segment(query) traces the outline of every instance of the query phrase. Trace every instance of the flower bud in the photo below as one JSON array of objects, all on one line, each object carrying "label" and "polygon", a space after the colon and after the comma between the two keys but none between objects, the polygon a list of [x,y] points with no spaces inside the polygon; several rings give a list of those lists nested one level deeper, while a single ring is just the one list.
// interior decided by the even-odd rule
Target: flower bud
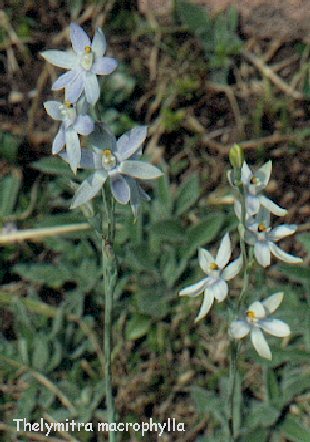
[{"label": "flower bud", "polygon": [[234,169],[241,169],[242,166],[244,161],[244,153],[243,148],[236,144],[230,149],[229,154],[229,159],[231,164]]}]

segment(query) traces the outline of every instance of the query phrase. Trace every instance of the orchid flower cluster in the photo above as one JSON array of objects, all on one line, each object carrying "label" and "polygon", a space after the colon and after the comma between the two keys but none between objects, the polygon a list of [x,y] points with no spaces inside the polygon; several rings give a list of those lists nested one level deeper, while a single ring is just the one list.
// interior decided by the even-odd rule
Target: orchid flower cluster
[{"label": "orchid flower cluster", "polygon": [[[199,321],[207,315],[215,299],[219,302],[223,302],[229,293],[228,281],[232,280],[242,269],[246,271],[248,264],[248,255],[246,251],[246,245],[252,247],[255,258],[258,264],[265,268],[271,264],[271,254],[282,261],[293,264],[301,263],[302,259],[286,253],[276,245],[279,240],[294,233],[298,229],[296,225],[283,224],[272,229],[270,225],[270,214],[282,216],[288,212],[262,194],[269,181],[273,162],[269,161],[254,173],[243,159],[243,153],[238,145],[231,149],[230,160],[234,168],[228,172],[229,181],[235,192],[234,207],[235,213],[239,220],[240,245],[244,252],[236,259],[229,264],[232,251],[230,238],[227,232],[222,240],[216,258],[207,250],[199,249],[199,265],[207,276],[200,281],[180,291],[180,296],[196,297],[203,293],[203,301],[195,321]],[[288,325],[277,319],[268,318],[278,307],[283,299],[283,293],[276,293],[261,302],[256,301],[249,306],[243,318],[233,321],[229,327],[229,334],[231,338],[240,339],[250,334],[252,344],[260,356],[268,359],[272,358],[269,346],[263,335],[262,330],[271,335],[279,337],[287,337],[290,333]]]},{"label": "orchid flower cluster", "polygon": [[[142,200],[149,200],[148,196],[143,190],[137,180],[148,180],[157,178],[163,174],[159,169],[146,162],[140,160],[142,152],[141,147],[147,136],[147,127],[139,126],[124,134],[117,140],[107,126],[102,122],[95,122],[90,114],[91,108],[95,106],[100,96],[100,89],[98,77],[111,74],[117,67],[117,61],[113,58],[105,56],[107,46],[105,37],[102,30],[98,28],[92,41],[79,25],[72,23],[70,27],[72,50],[68,51],[49,50],[42,53],[43,58],[55,66],[68,70],[52,84],[52,91],[58,91],[64,89],[64,102],[53,100],[44,102],[44,106],[49,116],[55,120],[61,122],[58,132],[53,142],[52,149],[52,154],[59,154],[70,166],[75,175],[79,167],[93,172],[78,188],[72,202],[71,209],[86,203],[96,196],[109,177],[112,194],[118,203],[123,204],[130,204],[135,217]],[[88,136],[88,148],[82,148],[79,136]]]}]

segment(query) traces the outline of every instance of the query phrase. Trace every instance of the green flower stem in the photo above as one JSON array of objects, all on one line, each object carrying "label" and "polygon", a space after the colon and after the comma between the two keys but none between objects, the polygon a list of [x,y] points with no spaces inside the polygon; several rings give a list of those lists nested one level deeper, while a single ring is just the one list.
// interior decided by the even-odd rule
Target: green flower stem
[{"label": "green flower stem", "polygon": [[[105,369],[106,385],[106,402],[108,421],[109,424],[116,422],[114,401],[112,391],[112,369],[111,364],[112,342],[112,322],[113,294],[115,289],[117,278],[117,263],[113,248],[114,246],[115,232],[114,202],[110,190],[107,189],[103,191],[103,202],[106,210],[107,230],[106,238],[102,237],[102,259],[105,295],[105,307],[104,330]],[[109,442],[116,442],[116,437],[114,432],[109,432]]]},{"label": "green flower stem", "polygon": [[[243,299],[249,288],[249,263],[246,245],[244,237],[246,225],[246,198],[243,186],[239,185],[239,191],[241,207],[241,218],[239,226],[240,247],[243,260],[243,284],[242,289],[239,295],[237,306],[237,313],[239,314]],[[240,345],[235,343],[234,341],[231,341],[230,346],[230,376],[229,380],[230,392],[229,402],[230,406],[229,427],[230,441],[236,441],[236,431],[234,421],[235,412],[234,407],[234,402],[236,386],[236,378],[238,369],[238,365],[237,363],[240,349]]]}]

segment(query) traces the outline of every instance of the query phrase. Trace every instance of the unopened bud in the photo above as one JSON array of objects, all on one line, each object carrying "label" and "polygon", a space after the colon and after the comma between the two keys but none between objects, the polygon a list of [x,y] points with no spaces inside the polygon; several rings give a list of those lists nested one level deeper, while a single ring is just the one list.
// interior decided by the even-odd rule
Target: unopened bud
[{"label": "unopened bud", "polygon": [[242,166],[244,161],[244,153],[243,148],[236,144],[230,149],[229,154],[229,159],[231,164],[234,169],[241,169]]}]

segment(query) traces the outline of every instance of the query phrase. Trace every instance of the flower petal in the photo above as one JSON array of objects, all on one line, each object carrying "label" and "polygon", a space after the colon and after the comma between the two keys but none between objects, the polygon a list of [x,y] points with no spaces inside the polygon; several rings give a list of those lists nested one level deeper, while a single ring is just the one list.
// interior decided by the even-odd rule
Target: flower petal
[{"label": "flower petal", "polygon": [[272,241],[277,241],[285,237],[294,234],[297,229],[297,225],[293,225],[283,224],[285,225],[281,225],[275,228],[270,232],[269,236]]},{"label": "flower petal", "polygon": [[261,319],[265,317],[265,310],[263,305],[261,302],[255,301],[249,306],[247,311],[253,312],[256,319]]},{"label": "flower petal", "polygon": [[236,320],[231,323],[229,327],[229,334],[232,338],[239,339],[244,337],[249,334],[251,328],[249,324],[246,321],[242,320]]},{"label": "flower petal", "polygon": [[54,155],[58,153],[64,146],[66,143],[65,133],[65,129],[63,125],[61,125],[53,141],[52,148],[52,154]]},{"label": "flower petal", "polygon": [[266,341],[261,330],[257,327],[253,327],[251,331],[251,339],[254,347],[258,354],[262,357],[271,360],[272,358],[268,343]]},{"label": "flower petal", "polygon": [[95,53],[96,57],[102,57],[106,51],[107,43],[106,44],[106,39],[104,34],[100,28],[97,28],[96,31],[95,35],[93,39],[91,47],[92,47],[92,51]]},{"label": "flower petal", "polygon": [[214,258],[212,256],[206,249],[200,248],[199,251],[198,260],[199,258],[199,264],[202,270],[207,274],[210,272],[210,264],[214,262]]},{"label": "flower petal", "polygon": [[235,260],[226,267],[223,271],[223,278],[227,281],[233,279],[240,271],[242,267],[243,263],[243,260],[241,255],[240,257]]},{"label": "flower petal", "polygon": [[136,180],[130,177],[125,178],[128,183],[130,187],[130,203],[133,214],[135,218],[136,218],[139,212],[140,207],[143,200],[148,200],[151,198],[144,191]]},{"label": "flower petal", "polygon": [[287,210],[282,208],[273,202],[273,201],[262,195],[261,196],[260,194],[259,199],[260,204],[268,210],[275,215],[279,216],[283,216],[287,214]]},{"label": "flower petal", "polygon": [[65,131],[66,139],[66,150],[68,158],[68,161],[73,172],[74,173],[76,173],[79,163],[80,165],[81,155],[81,148],[79,139],[77,133],[74,129],[68,129]]},{"label": "flower petal", "polygon": [[[90,149],[85,148],[81,148],[81,158],[80,163],[77,168],[80,168],[88,170],[101,170],[102,168],[102,163],[101,159],[102,159],[101,155],[97,153]],[[68,163],[69,163],[68,156],[66,152],[64,151],[59,154],[62,158],[62,159]]]},{"label": "flower petal", "polygon": [[55,50],[49,50],[41,53],[42,57],[47,61],[53,65],[59,67],[69,69],[74,69],[78,64],[78,59],[75,53],[71,51],[65,51],[67,52]]},{"label": "flower petal", "polygon": [[244,162],[241,171],[241,180],[244,185],[248,185],[250,181],[250,180],[253,175],[249,167],[246,162]]},{"label": "flower petal", "polygon": [[99,191],[102,187],[105,182],[107,177],[107,173],[103,170],[95,173],[91,175],[85,180],[82,183],[77,190],[72,201],[71,208],[75,208],[87,202],[94,197]]},{"label": "flower petal", "polygon": [[218,268],[223,269],[225,267],[229,260],[231,255],[231,247],[230,238],[228,233],[227,232],[221,242],[215,262],[220,267]]},{"label": "flower petal", "polygon": [[258,179],[260,183],[258,186],[260,189],[261,190],[266,187],[269,181],[271,172],[272,170],[272,161],[267,161],[262,167],[257,170],[256,174],[255,174]]},{"label": "flower petal", "polygon": [[205,278],[200,281],[196,283],[181,290],[180,289],[179,295],[182,296],[186,296],[195,297],[201,294],[205,289],[208,283],[208,278]]},{"label": "flower petal", "polygon": [[75,52],[84,52],[86,46],[90,46],[91,48],[91,43],[89,38],[86,33],[80,26],[75,23],[71,23],[70,26],[70,35],[72,46]]},{"label": "flower petal", "polygon": [[246,209],[247,215],[252,216],[258,213],[260,205],[260,201],[258,196],[249,194],[249,195],[246,196]]},{"label": "flower petal", "polygon": [[74,80],[78,73],[78,71],[76,70],[70,70],[60,76],[52,85],[52,90],[55,91],[59,90],[67,86]]},{"label": "flower petal", "polygon": [[61,102],[57,101],[47,101],[43,103],[43,105],[48,115],[54,119],[55,120],[61,121],[62,119],[62,115],[60,110]]},{"label": "flower petal", "polygon": [[81,71],[76,71],[77,73],[74,79],[66,86],[65,91],[66,100],[72,102],[70,103],[75,103],[81,95],[84,88],[84,73]]},{"label": "flower petal", "polygon": [[269,243],[265,241],[256,241],[254,245],[254,254],[256,259],[258,263],[264,267],[266,267],[270,265],[270,254]]},{"label": "flower petal", "polygon": [[130,188],[125,178],[120,175],[115,175],[110,177],[111,179],[111,187],[112,193],[115,199],[121,204],[126,204],[129,202],[130,198]]},{"label": "flower petal", "polygon": [[116,149],[116,139],[110,128],[102,121],[100,123],[96,121],[94,130],[89,137],[89,143],[94,150],[101,151],[107,149],[111,150],[115,155]]},{"label": "flower petal", "polygon": [[108,57],[100,57],[95,60],[95,61],[92,66],[91,71],[96,74],[99,75],[108,75],[112,73],[117,67],[118,63],[117,62],[114,58]]},{"label": "flower petal", "polygon": [[278,308],[281,303],[283,299],[284,294],[283,292],[279,292],[272,295],[262,302],[262,303],[264,307],[267,311],[267,314],[271,314],[272,313]]},{"label": "flower petal", "polygon": [[97,101],[100,95],[100,90],[96,74],[92,72],[87,72],[85,76],[85,92],[87,101],[91,104],[94,105]]},{"label": "flower petal", "polygon": [[283,261],[287,263],[294,264],[299,264],[303,262],[303,259],[294,256],[285,252],[273,243],[271,241],[269,244],[270,250],[274,256]]},{"label": "flower petal", "polygon": [[162,173],[159,169],[152,165],[142,161],[126,160],[121,163],[120,168],[120,173],[131,176],[138,179],[155,179],[161,177]]},{"label": "flower petal", "polygon": [[94,127],[94,123],[91,117],[87,115],[79,115],[76,120],[75,124],[73,126],[77,133],[81,135],[86,136],[90,134],[93,131]]},{"label": "flower petal", "polygon": [[135,153],[145,140],[147,133],[147,126],[138,126],[127,132],[120,137],[117,141],[117,150],[116,154],[118,159],[120,162],[125,160]]},{"label": "flower petal", "polygon": [[237,199],[235,199],[234,202],[234,210],[236,215],[239,220],[241,219],[241,205],[239,200]]},{"label": "flower petal", "polygon": [[285,337],[289,336],[290,332],[289,326],[284,322],[280,320],[276,319],[267,319],[259,321],[259,326],[266,332],[274,336],[279,337]]},{"label": "flower petal", "polygon": [[195,320],[195,322],[197,322],[206,316],[210,309],[214,301],[214,298],[213,293],[208,290],[208,288],[206,288],[204,292],[204,296],[202,304],[198,315]]},{"label": "flower petal", "polygon": [[217,302],[222,302],[226,297],[228,293],[228,287],[227,283],[223,280],[221,279],[217,279],[213,284],[208,286],[208,290],[211,294],[212,291],[213,296],[219,301]]}]

